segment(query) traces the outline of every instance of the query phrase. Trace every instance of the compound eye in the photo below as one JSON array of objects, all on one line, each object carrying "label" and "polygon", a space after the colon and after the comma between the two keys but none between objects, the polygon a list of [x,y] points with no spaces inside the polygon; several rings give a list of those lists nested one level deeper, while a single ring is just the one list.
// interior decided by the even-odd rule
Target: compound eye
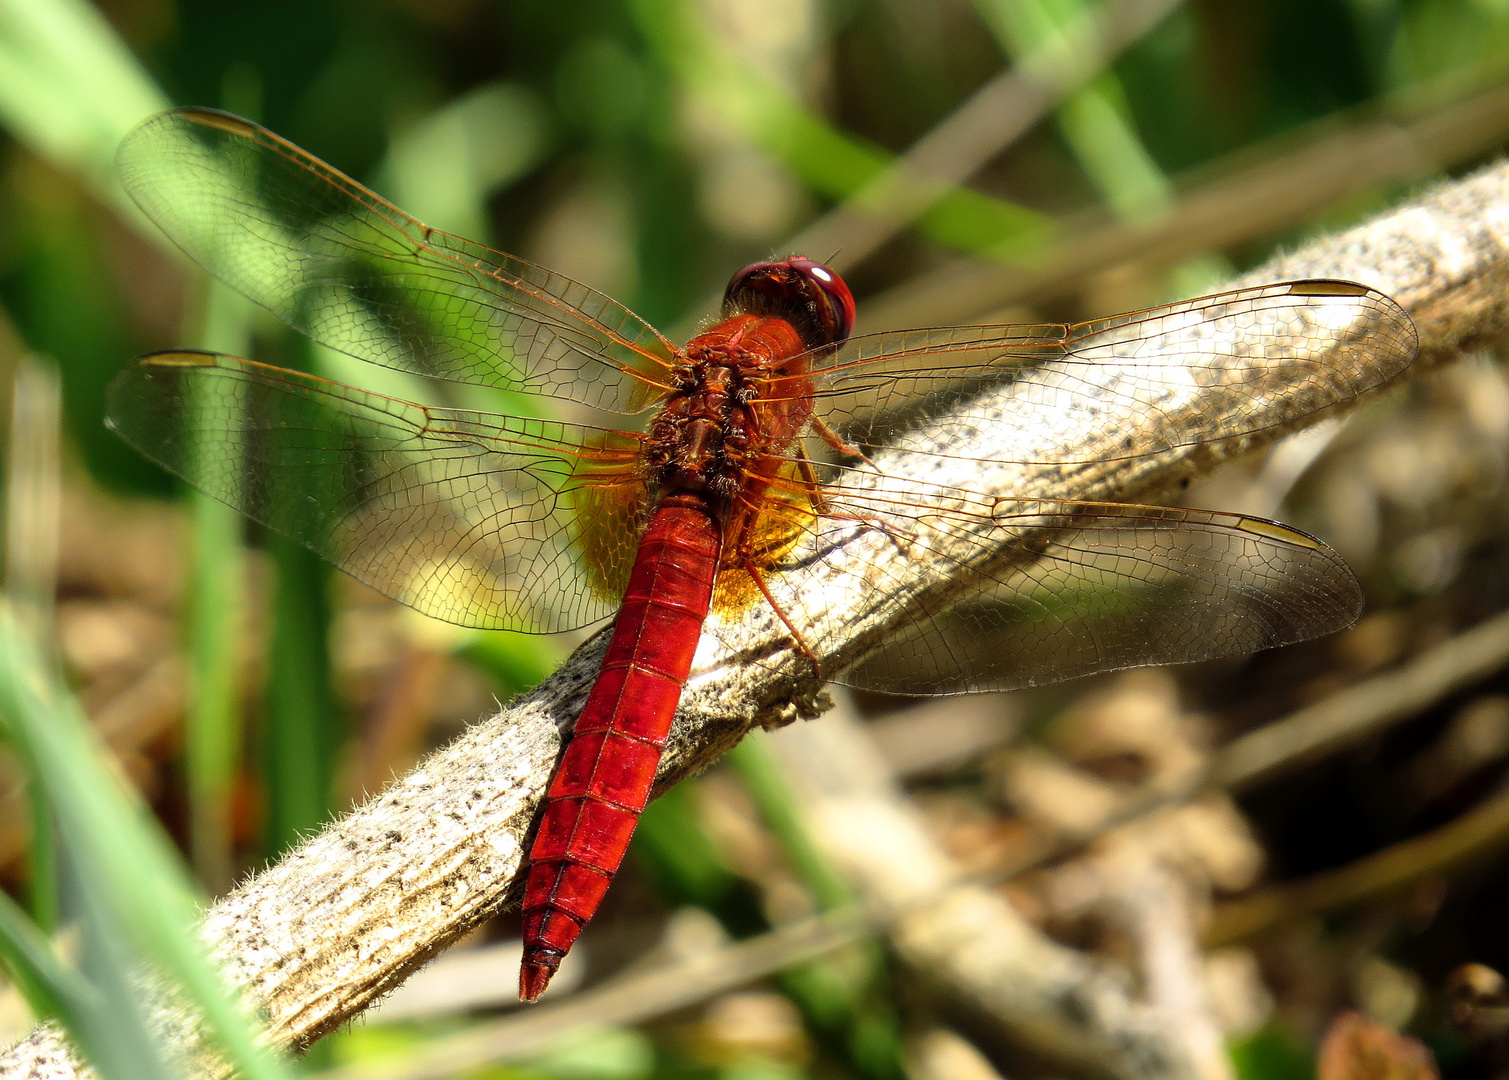
[{"label": "compound eye", "polygon": [[734,274],[726,287],[724,302],[726,311],[737,310],[746,296],[769,289],[768,283],[780,264],[769,261],[762,261],[745,266]]},{"label": "compound eye", "polygon": [[797,328],[808,348],[822,348],[838,344],[849,336],[855,322],[855,304],[848,287],[831,269],[801,257],[793,257],[783,260],[759,262],[745,267],[733,276],[725,293],[723,315],[752,314],[784,318]]},{"label": "compound eye", "polygon": [[843,342],[851,335],[856,318],[856,306],[851,292],[842,278],[828,267],[807,259],[793,258],[788,262],[792,269],[814,284],[827,303],[831,317],[830,331],[833,343]]}]

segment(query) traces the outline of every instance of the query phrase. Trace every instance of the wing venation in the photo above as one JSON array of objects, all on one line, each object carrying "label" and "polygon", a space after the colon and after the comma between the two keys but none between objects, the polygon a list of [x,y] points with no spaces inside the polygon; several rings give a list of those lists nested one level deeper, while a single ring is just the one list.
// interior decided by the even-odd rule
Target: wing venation
[{"label": "wing venation", "polygon": [[[816,358],[822,367],[817,413],[850,444],[874,449],[902,442],[930,417],[947,415],[995,459],[1026,464],[1154,456],[1182,446],[1226,443],[1309,416],[1391,381],[1415,359],[1419,341],[1409,316],[1388,296],[1357,283],[1315,280],[1264,285],[1077,324],[967,326],[890,332],[856,337],[830,358]],[[1110,411],[1120,419],[1116,446],[1090,437],[1096,417]],[[986,391],[1012,386],[1009,409]]]},{"label": "wing venation", "polygon": [[[138,450],[193,486],[314,551],[358,580],[433,617],[467,626],[546,632],[574,629],[610,616],[618,601],[597,584],[626,575],[637,541],[631,520],[609,522],[584,510],[610,496],[618,506],[642,501],[645,492],[636,468],[638,439],[630,434],[536,419],[423,406],[220,354],[179,351],[145,358],[123,371],[110,388],[107,422]],[[584,544],[591,544],[592,562],[583,561]],[[581,534],[589,518],[592,537]]]},{"label": "wing venation", "polygon": [[323,344],[366,361],[434,378],[572,400],[601,410],[634,413],[652,400],[677,352],[672,344],[632,312],[604,295],[549,270],[422,224],[341,173],[258,125],[212,109],[180,109],[156,115],[127,135],[116,157],[123,185],[151,220],[206,269],[296,329]]},{"label": "wing venation", "polygon": [[803,564],[857,531],[891,537],[870,545],[867,557],[851,563],[840,554],[822,561],[836,588],[858,590],[859,606],[894,605],[896,629],[881,649],[856,667],[832,675],[839,683],[892,693],[921,694],[1020,688],[1135,666],[1189,662],[1243,654],[1332,633],[1353,623],[1361,612],[1361,588],[1343,560],[1322,542],[1287,526],[1243,515],[1136,504],[1024,502],[960,493],[921,513],[936,492],[918,492],[922,497],[879,496],[868,482],[831,484],[826,498],[837,519],[815,519],[789,578],[778,566],[765,576],[774,596],[796,625],[830,626],[821,607],[832,598],[812,583]]}]

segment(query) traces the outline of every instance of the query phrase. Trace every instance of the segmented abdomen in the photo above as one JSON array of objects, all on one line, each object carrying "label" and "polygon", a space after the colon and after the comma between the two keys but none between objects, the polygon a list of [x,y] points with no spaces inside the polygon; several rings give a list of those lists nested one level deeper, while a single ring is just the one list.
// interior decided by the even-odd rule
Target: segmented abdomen
[{"label": "segmented abdomen", "polygon": [[722,544],[722,528],[708,495],[679,490],[662,498],[642,539],[604,661],[549,790],[547,806],[531,851],[523,905],[525,947],[519,992],[525,1000],[537,999],[586,922],[592,917],[620,863],[649,792],[710,605]]}]

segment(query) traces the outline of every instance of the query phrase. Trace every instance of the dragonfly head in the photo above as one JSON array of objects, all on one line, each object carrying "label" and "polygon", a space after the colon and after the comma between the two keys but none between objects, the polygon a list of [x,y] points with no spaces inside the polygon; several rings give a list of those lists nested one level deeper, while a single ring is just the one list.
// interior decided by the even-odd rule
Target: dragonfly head
[{"label": "dragonfly head", "polygon": [[781,260],[757,262],[743,268],[734,275],[726,289],[723,307],[724,317],[746,314],[781,318],[792,324],[808,347],[814,349],[835,345],[847,339],[855,322],[855,303],[849,288],[835,272],[820,264],[798,255]]}]

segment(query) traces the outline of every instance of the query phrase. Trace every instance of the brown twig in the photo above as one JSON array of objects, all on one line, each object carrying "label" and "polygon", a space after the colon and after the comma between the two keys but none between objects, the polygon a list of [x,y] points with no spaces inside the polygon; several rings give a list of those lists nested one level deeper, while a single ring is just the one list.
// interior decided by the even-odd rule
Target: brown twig
[{"label": "brown twig", "polygon": [[1339,747],[1353,743],[1418,713],[1445,697],[1494,674],[1509,663],[1509,616],[1506,612],[1421,652],[1397,670],[1371,677],[1300,710],[1280,722],[1259,728],[1233,741],[1217,754],[1211,766],[1210,785],[1238,791],[1256,785],[1280,772],[1297,768]]},{"label": "brown twig", "polygon": [[1178,203],[1168,215],[1139,223],[1101,222],[1066,227],[1067,236],[1024,266],[993,264],[969,258],[952,261],[875,298],[866,308],[867,326],[884,329],[987,319],[1012,305],[1045,300],[1081,289],[1087,277],[1130,263],[1154,267],[1268,234],[1351,195],[1384,184],[1429,175],[1436,167],[1466,158],[1497,142],[1509,126],[1509,84],[1500,82],[1476,93],[1425,109],[1415,106],[1401,109],[1402,116],[1360,121],[1340,128],[1332,118],[1297,146],[1290,135],[1280,145],[1250,148],[1233,161],[1184,179]]},{"label": "brown twig", "polygon": [[1210,1080],[1236,1080],[1222,1032],[1212,1006],[1189,883],[1160,859],[1146,851],[1124,850],[1119,853],[1120,871],[1116,876],[1117,887],[1109,906],[1111,915],[1137,951],[1137,969],[1145,985],[1148,1005],[1157,1011],[1170,1044],[1180,1052],[1194,1075]]},{"label": "brown twig", "polygon": [[[842,273],[860,263],[1036,124],[1060,101],[1103,71],[1117,56],[1163,20],[1183,0],[1122,0],[1080,17],[1051,43],[991,80],[876,177],[786,243],[782,250],[825,260]],[[719,292],[708,296],[692,309],[697,312],[715,311],[722,299]]]},{"label": "brown twig", "polygon": [[1130,995],[1125,971],[1053,941],[1036,929],[1000,893],[962,879],[961,871],[931,838],[917,811],[902,794],[874,744],[842,708],[813,723],[784,728],[772,742],[802,802],[804,821],[880,923],[902,961],[917,975],[1042,1054],[1112,1076],[1175,1080],[1225,1080],[1227,1073],[1210,1069],[1209,1058],[1176,1030],[1163,1002],[1143,1003]]},{"label": "brown twig", "polygon": [[1167,785],[1148,789],[1119,803],[1111,814],[1077,831],[1039,838],[997,871],[998,878],[1006,878],[1063,857],[1110,832],[1211,790],[1241,791],[1373,735],[1509,665],[1509,617],[1507,613],[1488,620],[1421,653],[1400,668],[1369,678],[1232,741],[1214,754],[1204,768]]},{"label": "brown twig", "polygon": [[488,1063],[518,1059],[543,1049],[566,1034],[590,1026],[620,1025],[668,1012],[749,983],[844,945],[866,932],[866,921],[857,910],[844,910],[810,918],[750,939],[615,979],[555,1003],[546,1004],[428,1042],[412,1054],[391,1056],[318,1074],[317,1080],[439,1080]]},{"label": "brown twig", "polygon": [[1076,20],[1052,45],[1042,48],[982,87],[968,101],[916,143],[881,174],[794,238],[786,249],[822,257],[836,251],[829,264],[841,272],[861,262],[934,203],[953,186],[962,183],[1039,121],[1055,104],[1099,74],[1122,51],[1162,21],[1182,0],[1121,0]]},{"label": "brown twig", "polygon": [[1434,831],[1387,848],[1335,870],[1296,882],[1264,888],[1216,906],[1203,936],[1205,944],[1214,947],[1248,938],[1285,920],[1309,914],[1344,907],[1447,870],[1488,850],[1502,847],[1509,838],[1509,791],[1502,791],[1469,812]]}]

